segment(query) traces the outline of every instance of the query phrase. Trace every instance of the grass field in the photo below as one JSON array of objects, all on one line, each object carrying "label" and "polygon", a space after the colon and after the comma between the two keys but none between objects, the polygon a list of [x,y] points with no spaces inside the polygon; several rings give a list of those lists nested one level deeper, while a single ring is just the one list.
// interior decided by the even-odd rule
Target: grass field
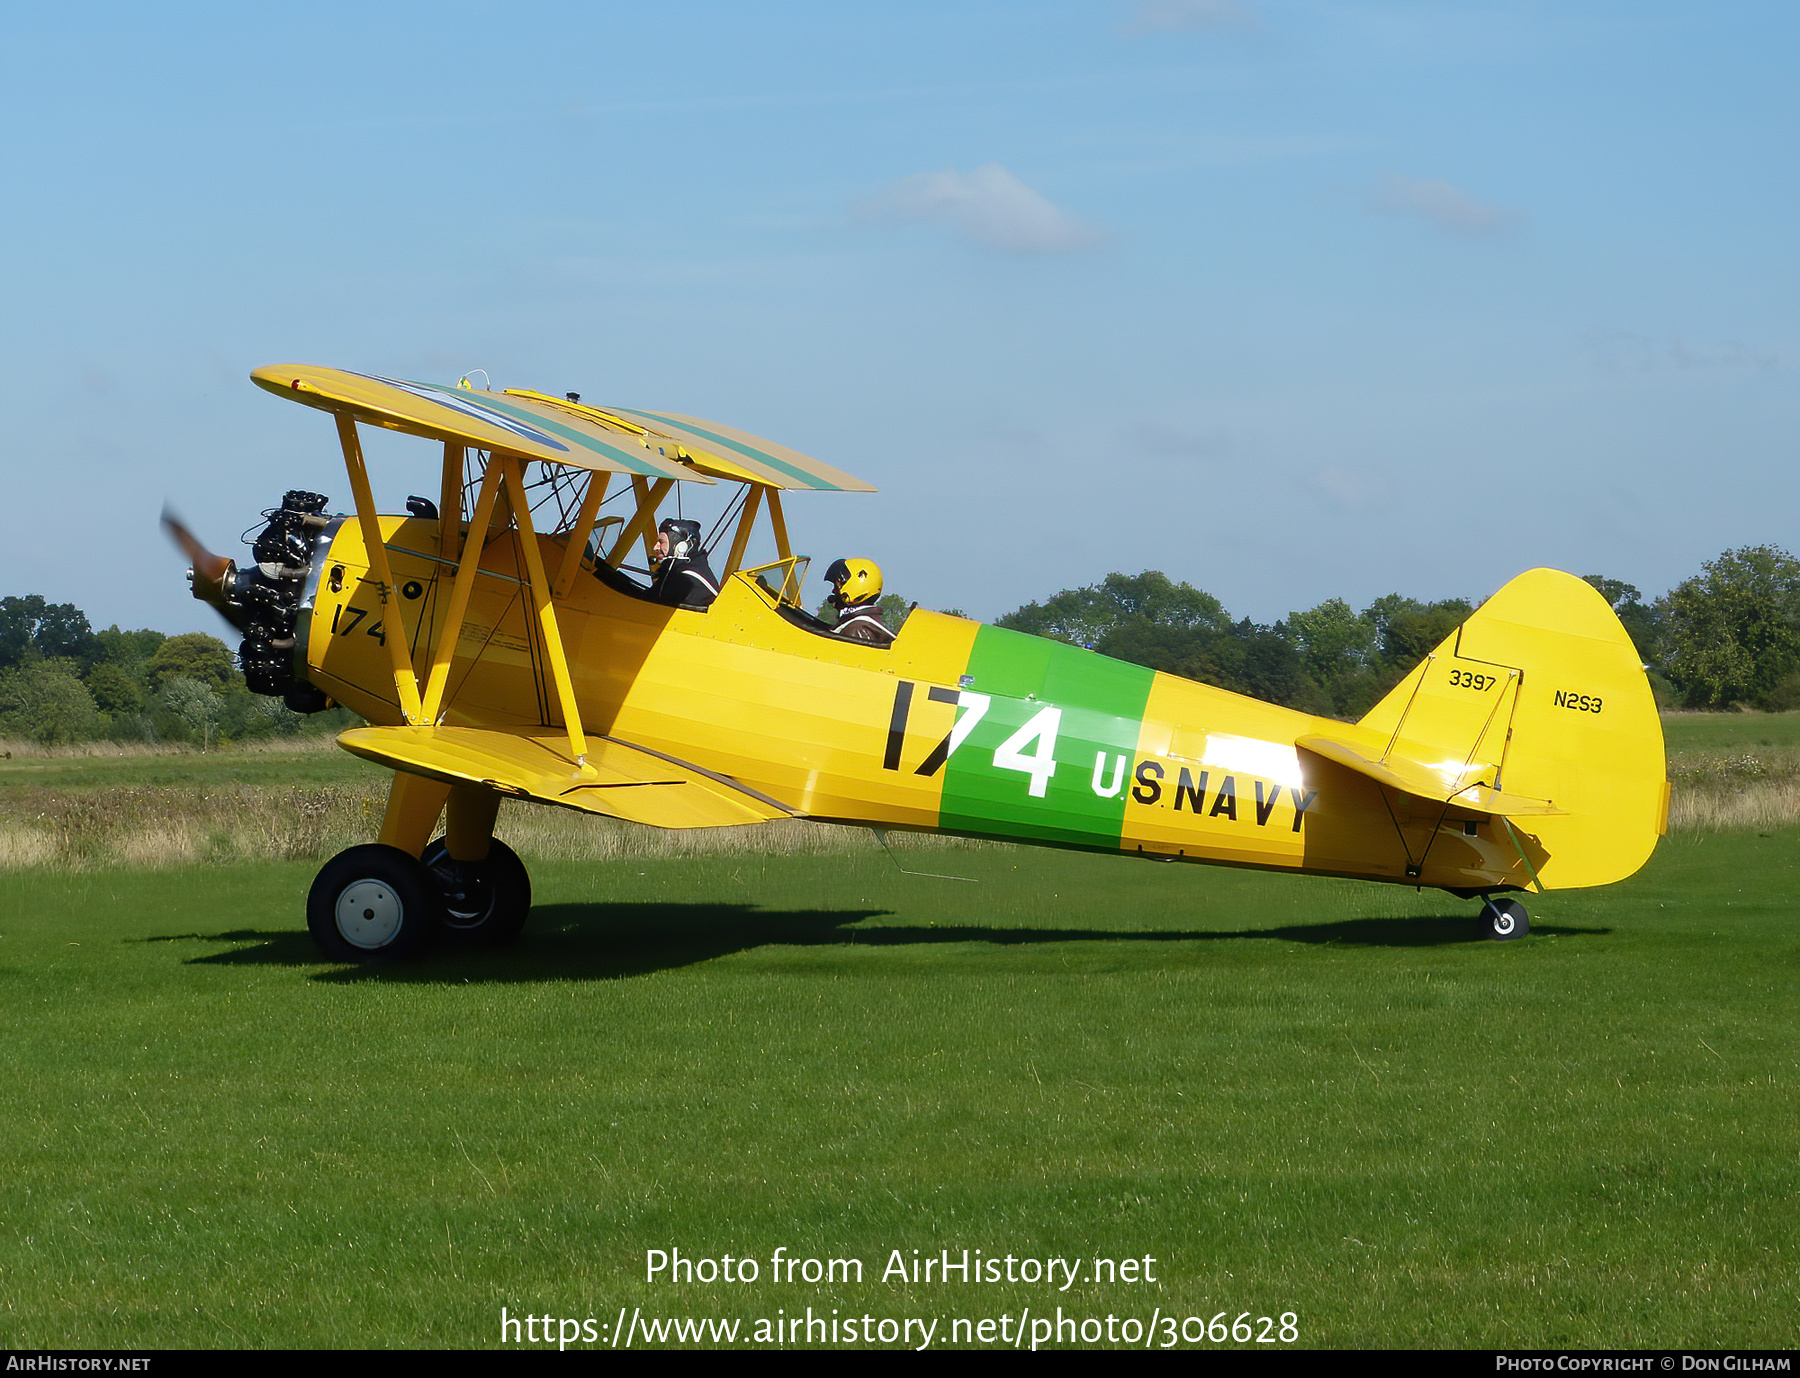
[{"label": "grass field", "polygon": [[[569,1317],[739,1317],[747,1340],[757,1319],[805,1312],[937,1320],[1042,1317],[1295,1316],[1299,1344],[1323,1346],[1792,1346],[1800,1291],[1798,829],[1674,834],[1630,883],[1534,900],[1532,936],[1511,945],[1469,941],[1473,906],[1398,889],[999,847],[901,853],[909,868],[959,874],[978,883],[911,878],[857,833],[846,846],[533,862],[537,909],[518,949],[379,971],[319,961],[301,920],[314,862],[29,866],[0,874],[0,1163],[0,1346],[487,1346],[500,1341],[499,1313]],[[1074,1285],[883,1282],[891,1251],[1088,1260]],[[280,769],[223,754],[180,763],[186,781],[114,776],[126,797],[284,788]],[[761,1259],[757,1283],[646,1282],[647,1249]],[[791,1256],[861,1259],[862,1283],[772,1282],[768,1260],[779,1246]],[[1093,1283],[1091,1260],[1147,1256],[1158,1282]],[[366,771],[314,752],[319,788],[365,790]],[[1748,754],[1759,742],[1710,738],[1695,751]]]},{"label": "grass field", "polygon": [[1712,713],[1682,712],[1663,715],[1665,743],[1672,760],[1679,762],[1710,752],[1736,753],[1800,751],[1800,712],[1768,713]]},{"label": "grass field", "polygon": [[1669,775],[1672,782],[1671,827],[1678,832],[1749,828],[1757,831],[1800,824],[1800,712],[1771,714],[1753,713],[1687,713],[1664,716]]},{"label": "grass field", "polygon": [[[224,865],[271,860],[320,861],[344,847],[374,838],[387,788],[385,775],[319,736],[243,749],[151,751],[98,744],[69,752],[0,742],[0,869]],[[1669,825],[1675,833],[1800,828],[1800,712],[1781,714],[1671,714],[1664,719],[1673,792]],[[806,824],[668,834],[559,811],[508,806],[501,816],[502,836],[534,859],[593,862],[640,855],[820,852],[867,845],[864,836]],[[915,837],[896,845],[926,845]]]}]

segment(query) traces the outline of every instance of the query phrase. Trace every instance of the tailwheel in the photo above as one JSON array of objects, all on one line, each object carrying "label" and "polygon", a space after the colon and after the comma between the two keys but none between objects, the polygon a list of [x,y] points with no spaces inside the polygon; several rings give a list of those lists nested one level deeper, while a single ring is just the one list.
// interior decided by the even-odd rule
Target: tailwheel
[{"label": "tailwheel", "polygon": [[448,941],[460,945],[504,945],[517,939],[531,908],[531,889],[528,871],[517,855],[504,843],[492,839],[486,860],[478,862],[459,862],[449,855],[446,839],[440,838],[426,846],[421,862],[439,898],[438,930]]},{"label": "tailwheel", "polygon": [[415,955],[429,941],[437,922],[441,902],[422,864],[402,850],[377,843],[350,848],[334,857],[320,870],[309,892],[307,907],[308,928],[319,947],[331,960],[365,962],[402,959]]},{"label": "tailwheel", "polygon": [[1516,899],[1487,897],[1479,922],[1481,936],[1494,940],[1510,940],[1525,936],[1529,931],[1529,915],[1523,904]]}]

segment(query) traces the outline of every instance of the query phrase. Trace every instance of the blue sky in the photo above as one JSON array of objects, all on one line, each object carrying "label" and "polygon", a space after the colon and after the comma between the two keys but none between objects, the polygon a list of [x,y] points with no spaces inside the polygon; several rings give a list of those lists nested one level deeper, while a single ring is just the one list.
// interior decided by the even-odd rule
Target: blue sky
[{"label": "blue sky", "polygon": [[[189,7],[0,7],[0,402],[7,478],[0,590],[77,602],[99,624],[213,629],[155,524],[166,498],[222,551],[288,486],[313,486],[350,505],[328,420],[255,390],[249,369],[291,359],[447,382],[478,366],[496,383],[713,417],[801,448],[879,485],[878,495],[798,495],[789,509],[798,543],[817,556],[872,555],[905,597],[986,617],[1114,570],[1165,569],[1262,622],[1334,597],[1483,595],[1534,564],[1610,574],[1657,594],[1730,546],[1799,543],[1797,6],[1782,4],[1314,4],[1256,0],[1070,0],[1066,3]],[[373,448],[382,505],[436,489],[429,447],[385,438]]]}]

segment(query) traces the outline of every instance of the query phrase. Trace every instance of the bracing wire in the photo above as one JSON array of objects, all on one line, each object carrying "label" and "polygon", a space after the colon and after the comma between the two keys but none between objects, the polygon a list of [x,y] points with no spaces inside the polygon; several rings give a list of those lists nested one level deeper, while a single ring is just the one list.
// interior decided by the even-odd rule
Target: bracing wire
[{"label": "bracing wire", "polygon": [[703,543],[703,548],[710,554],[724,530],[730,525],[734,524],[748,498],[750,490],[747,485],[727,507],[715,523]]},{"label": "bracing wire", "polygon": [[879,843],[901,873],[909,876],[940,879],[969,883],[980,883],[977,878],[958,877],[944,874],[910,871],[901,866],[888,843],[885,829],[873,828],[871,830]]}]

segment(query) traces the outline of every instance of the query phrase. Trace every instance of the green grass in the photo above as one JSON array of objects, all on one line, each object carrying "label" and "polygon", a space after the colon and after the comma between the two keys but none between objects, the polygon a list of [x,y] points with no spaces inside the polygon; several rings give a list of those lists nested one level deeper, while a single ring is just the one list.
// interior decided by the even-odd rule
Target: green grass
[{"label": "green grass", "polygon": [[1677,760],[1690,753],[1734,753],[1767,750],[1800,751],[1800,710],[1780,713],[1743,712],[1719,713],[1670,713],[1662,717],[1666,749],[1671,759]]},{"label": "green grass", "polygon": [[[516,950],[376,971],[321,964],[302,928],[311,864],[0,875],[0,1346],[491,1346],[500,1314],[742,1316],[804,1311],[941,1318],[1033,1314],[1298,1315],[1302,1344],[1328,1346],[1792,1346],[1795,1331],[1800,1103],[1796,832],[1671,838],[1632,882],[1536,900],[1527,941],[1469,942],[1473,906],[1404,890],[1028,850],[941,851],[913,867],[977,877],[975,885],[900,876],[883,855],[636,859],[600,866],[536,864],[534,923]],[[970,1248],[991,1256],[1155,1257],[1158,1284],[945,1286],[880,1282],[889,1253]],[[764,1259],[756,1285],[645,1283],[646,1249]],[[791,1254],[862,1258],[863,1284],[771,1284],[765,1261],[778,1245]]]},{"label": "green grass", "polygon": [[103,790],[120,788],[217,787],[241,786],[278,788],[367,783],[375,774],[367,764],[335,746],[335,740],[309,737],[286,743],[242,747],[229,745],[206,752],[186,749],[155,751],[129,747],[108,755],[104,743],[96,743],[78,754],[53,752],[15,753],[10,759],[0,758],[0,802],[12,794],[34,790]]}]

